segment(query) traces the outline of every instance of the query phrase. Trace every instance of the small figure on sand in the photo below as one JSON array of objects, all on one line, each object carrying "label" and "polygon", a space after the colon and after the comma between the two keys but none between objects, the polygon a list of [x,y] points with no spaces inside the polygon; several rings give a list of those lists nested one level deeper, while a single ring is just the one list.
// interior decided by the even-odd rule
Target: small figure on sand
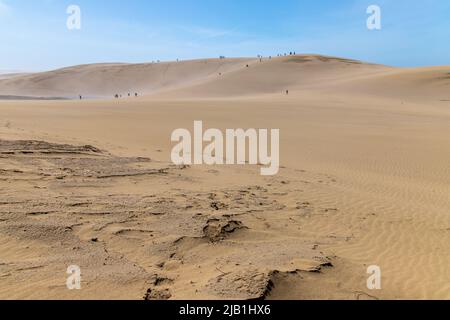
[{"label": "small figure on sand", "polygon": [[119,97],[119,95],[117,94],[115,94],[115,98],[118,99]]},{"label": "small figure on sand", "polygon": [[82,100],[82,95],[79,95],[79,99]]},{"label": "small figure on sand", "polygon": [[135,93],[135,97],[138,97],[138,93]]},{"label": "small figure on sand", "polygon": [[286,90],[286,95],[289,95],[289,90]]}]

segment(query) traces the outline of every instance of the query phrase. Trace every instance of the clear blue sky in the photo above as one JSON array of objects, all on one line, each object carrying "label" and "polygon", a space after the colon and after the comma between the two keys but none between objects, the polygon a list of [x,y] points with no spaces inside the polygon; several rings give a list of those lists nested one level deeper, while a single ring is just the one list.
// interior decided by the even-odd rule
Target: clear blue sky
[{"label": "clear blue sky", "polygon": [[[301,53],[316,53],[354,58],[374,62],[402,66],[450,65],[450,0],[444,0],[212,0],[51,0],[0,0],[0,70],[42,70],[77,64],[101,62],[136,62],[225,56],[239,56],[274,55],[279,52],[294,51]],[[382,8],[382,31],[369,31],[366,27],[366,8],[373,3]],[[80,5],[82,17],[82,29],[77,31],[69,31],[66,27],[66,8],[72,4]]]}]

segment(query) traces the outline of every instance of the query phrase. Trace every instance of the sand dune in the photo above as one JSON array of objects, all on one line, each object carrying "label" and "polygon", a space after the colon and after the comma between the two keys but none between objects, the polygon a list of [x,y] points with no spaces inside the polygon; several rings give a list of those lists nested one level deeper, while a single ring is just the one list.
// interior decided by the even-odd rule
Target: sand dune
[{"label": "sand dune", "polygon": [[364,63],[357,61],[323,56],[306,55],[302,56],[294,56],[258,59],[210,59],[190,61],[143,64],[100,64],[77,66],[48,72],[18,76],[0,81],[0,95],[77,98],[80,94],[86,97],[103,97],[110,98],[117,94],[128,97],[128,93],[144,95],[166,94],[170,97],[177,96],[205,97],[216,96],[235,96],[277,93],[290,89],[309,89],[347,80],[353,80],[357,77],[364,77],[392,71],[392,68]]},{"label": "sand dune", "polygon": [[[133,96],[137,93],[144,96],[197,98],[245,96],[280,93],[290,90],[294,92],[309,91],[346,92],[405,99],[435,98],[437,100],[448,100],[448,82],[450,75],[450,67],[403,69],[371,64],[353,60],[315,55],[298,55],[293,56],[258,59],[209,59],[189,61],[137,64],[98,64],[77,66],[53,71],[34,74],[10,75],[5,79],[0,79],[0,96],[18,99],[22,97],[52,98],[56,97],[76,99],[81,95],[86,98],[110,98],[117,94],[127,97],[129,93]],[[413,89],[420,87],[419,91]]]},{"label": "sand dune", "polygon": [[392,68],[384,66],[364,63],[357,61],[338,58],[312,55],[279,57],[271,59],[258,60],[247,67],[228,73],[204,83],[196,84],[167,93],[166,96],[198,97],[217,97],[248,96],[266,94],[278,94],[283,93],[287,90],[294,92],[323,88],[347,81],[354,81],[360,77],[365,77],[388,73]]},{"label": "sand dune", "polygon": [[[28,298],[227,299],[450,299],[450,216],[450,126],[449,67],[402,69],[336,58],[309,55],[258,59],[224,59],[137,65],[109,64],[76,67],[45,73],[17,77],[0,81],[0,95],[33,96],[71,96],[81,93],[86,96],[111,98],[114,92],[138,91],[144,95],[136,98],[60,101],[0,101],[0,298]],[[194,120],[203,120],[205,126],[215,128],[279,128],[281,133],[281,171],[276,177],[260,177],[258,167],[247,166],[211,167],[205,166],[177,167],[170,164],[170,134],[176,128],[191,128]],[[79,264],[84,271],[82,291],[68,291],[65,287],[66,269],[69,264]],[[369,290],[366,286],[367,268],[376,264],[382,269],[382,290]]]},{"label": "sand dune", "polygon": [[207,59],[193,61],[138,64],[98,64],[77,66],[53,71],[14,77],[0,81],[0,94],[4,95],[77,98],[81,93],[84,97],[99,98],[104,97],[111,98],[116,94],[127,95],[137,93],[141,95],[149,94],[163,90],[189,85],[198,81],[204,81],[216,76],[221,72],[231,72],[242,67],[255,59]]}]

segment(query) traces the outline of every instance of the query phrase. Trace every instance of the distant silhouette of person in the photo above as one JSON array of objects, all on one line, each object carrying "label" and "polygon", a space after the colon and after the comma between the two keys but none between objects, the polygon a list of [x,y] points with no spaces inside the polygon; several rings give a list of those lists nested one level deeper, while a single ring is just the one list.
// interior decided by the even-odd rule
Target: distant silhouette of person
[{"label": "distant silhouette of person", "polygon": [[115,94],[115,98],[118,99],[119,97],[119,95],[117,94]]},{"label": "distant silhouette of person", "polygon": [[138,93],[135,93],[135,97],[138,97]]},{"label": "distant silhouette of person", "polygon": [[289,95],[289,90],[286,90],[286,95]]},{"label": "distant silhouette of person", "polygon": [[79,95],[79,99],[82,100],[82,95]]}]

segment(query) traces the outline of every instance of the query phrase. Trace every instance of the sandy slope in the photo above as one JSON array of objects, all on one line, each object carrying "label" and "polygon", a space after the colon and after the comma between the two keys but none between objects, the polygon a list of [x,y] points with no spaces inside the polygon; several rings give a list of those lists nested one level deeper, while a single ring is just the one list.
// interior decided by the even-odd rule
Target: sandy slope
[{"label": "sandy slope", "polygon": [[192,96],[197,97],[263,94],[285,91],[290,88],[307,89],[318,86],[323,87],[324,83],[330,84],[357,77],[371,75],[393,70],[384,66],[365,64],[357,61],[321,56],[305,55],[268,59],[209,59],[189,61],[140,64],[106,64],[84,65],[35,74],[21,75],[0,81],[0,95],[77,98],[80,94],[86,97],[101,97],[112,98],[116,93],[125,96],[136,93],[142,95],[166,93],[169,97],[180,96]]},{"label": "sandy slope", "polygon": [[44,96],[76,98],[81,94],[86,97],[104,97],[111,98],[116,94],[127,95],[137,93],[142,95],[194,83],[198,81],[204,81],[216,76],[222,72],[231,72],[253,61],[254,59],[207,59],[191,61],[138,64],[100,64],[76,66],[53,71],[14,77],[0,81],[0,95],[33,96],[46,97]]},{"label": "sandy slope", "polygon": [[339,58],[310,55],[293,56],[258,59],[245,58],[239,59],[208,59],[187,61],[138,64],[100,64],[76,66],[43,73],[8,75],[0,79],[0,96],[52,98],[56,97],[78,99],[79,95],[92,98],[112,98],[116,93],[125,97],[129,94],[149,95],[168,98],[193,98],[247,96],[280,93],[290,89],[297,92],[315,90],[327,93],[333,91],[353,93],[415,100],[423,98],[441,100],[449,100],[448,91],[450,75],[450,67],[438,67],[411,69],[402,69]]},{"label": "sandy slope", "polygon": [[[105,65],[69,68],[57,81],[39,74],[0,82],[0,94],[31,95],[54,95],[65,90],[65,83],[93,90],[85,95],[108,95],[114,91],[108,81],[115,73],[121,88],[133,82],[150,85],[151,96],[113,100],[77,101],[0,101],[0,297],[5,298],[244,298],[265,297],[271,299],[343,298],[347,299],[450,298],[450,215],[450,118],[449,67],[399,69],[319,56],[299,56],[259,60],[194,61],[170,64],[173,73],[166,79],[148,77],[148,68],[162,68],[164,64],[133,66]],[[208,128],[281,128],[281,160],[283,167],[277,177],[261,177],[257,167],[207,167],[177,168],[170,164],[170,133],[177,128],[191,128],[194,120],[202,120]],[[84,272],[83,289],[76,292],[65,290],[65,270],[69,264],[79,264]],[[383,271],[382,290],[370,291],[366,287],[368,265],[379,265]],[[73,71],[88,78],[71,78]],[[221,74],[214,68],[225,62]],[[109,75],[105,78],[97,74],[98,69]],[[131,79],[121,78],[123,74],[133,75]]]}]

